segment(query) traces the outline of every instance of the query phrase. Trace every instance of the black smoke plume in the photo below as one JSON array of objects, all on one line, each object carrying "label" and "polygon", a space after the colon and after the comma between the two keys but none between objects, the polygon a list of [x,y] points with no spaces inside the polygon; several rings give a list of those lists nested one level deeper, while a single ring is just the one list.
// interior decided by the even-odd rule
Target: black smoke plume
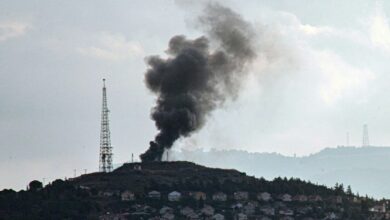
[{"label": "black smoke plume", "polygon": [[165,149],[171,148],[175,141],[181,137],[186,137],[203,127],[209,114],[216,108],[222,105],[226,99],[234,99],[238,94],[241,82],[245,75],[245,68],[256,56],[253,43],[254,35],[251,25],[244,21],[241,16],[230,9],[216,4],[206,6],[204,15],[199,17],[198,24],[206,34],[196,39],[191,40],[182,35],[172,37],[166,52],[169,57],[165,58],[154,56],[147,58],[148,69],[145,76],[145,82],[148,88],[157,95],[156,105],[152,110],[151,117],[154,121],[159,132],[151,143],[149,149],[141,155],[142,161],[160,161]]}]

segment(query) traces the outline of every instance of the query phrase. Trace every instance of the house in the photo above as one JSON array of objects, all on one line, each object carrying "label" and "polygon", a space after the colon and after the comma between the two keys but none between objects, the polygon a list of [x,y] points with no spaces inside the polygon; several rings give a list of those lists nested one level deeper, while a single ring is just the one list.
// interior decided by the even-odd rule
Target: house
[{"label": "house", "polygon": [[276,209],[278,209],[283,208],[287,206],[284,202],[280,201],[277,201],[273,203],[272,206]]},{"label": "house", "polygon": [[[145,219],[143,218],[147,219],[150,215],[150,213],[142,211],[136,211],[132,213],[131,212],[131,217],[129,218],[125,218],[128,219]],[[112,220],[111,218],[110,220]]]},{"label": "house", "polygon": [[135,196],[133,192],[127,190],[121,193],[121,200],[124,201],[133,201],[135,200]]},{"label": "house", "polygon": [[234,210],[241,210],[243,206],[241,203],[235,203],[237,204],[234,204],[230,207]]},{"label": "house", "polygon": [[353,204],[354,203],[359,203],[357,204],[361,203],[361,199],[358,197],[354,196],[352,199]]},{"label": "house", "polygon": [[102,215],[97,219],[102,220],[127,220],[129,215],[129,213],[112,214],[108,213],[103,215]]},{"label": "house", "polygon": [[144,212],[149,213],[157,211],[153,208],[147,205],[144,205],[136,204],[130,207],[133,209],[137,212]]},{"label": "house", "polygon": [[87,186],[80,185],[79,187],[80,189],[88,191],[92,189],[91,188]]},{"label": "house", "polygon": [[338,216],[333,212],[329,212],[331,213],[326,213],[326,218],[325,216],[324,220],[333,220],[338,219]]},{"label": "house", "polygon": [[267,192],[264,192],[257,194],[257,198],[260,202],[261,201],[267,202],[271,200],[272,198],[271,194]]},{"label": "house", "polygon": [[244,200],[248,200],[249,196],[248,192],[244,191],[237,191],[239,192],[235,192],[234,195],[234,199],[237,200],[241,201]]},{"label": "house", "polygon": [[304,215],[308,214],[308,213],[313,211],[313,208],[310,206],[305,206],[303,207],[298,207],[296,210],[296,212],[302,215]]},{"label": "house", "polygon": [[212,199],[215,201],[221,202],[225,202],[227,199],[227,195],[225,193],[221,192],[216,192],[218,193],[214,193],[212,196]]},{"label": "house", "polygon": [[186,219],[193,220],[199,220],[199,215],[194,212],[192,213],[191,213],[186,216],[188,218]]},{"label": "house", "polygon": [[250,203],[246,204],[243,208],[243,213],[247,215],[253,215],[255,212],[257,206],[255,206],[257,205],[253,203]]},{"label": "house", "polygon": [[386,213],[386,205],[384,202],[383,204],[372,206],[374,207],[369,208],[370,213],[371,212],[380,213]]},{"label": "house", "polygon": [[168,194],[168,200],[171,201],[180,201],[181,195],[181,193],[176,191],[174,191]]},{"label": "house", "polygon": [[202,192],[191,192],[190,195],[191,196],[196,200],[198,201],[201,200],[206,200],[206,193]]},{"label": "house", "polygon": [[288,208],[283,208],[279,210],[279,214],[282,215],[288,216],[292,216],[294,215],[294,211]]},{"label": "house", "polygon": [[294,220],[294,218],[290,216],[285,216],[281,218],[279,219],[281,220]]},{"label": "house", "polygon": [[175,219],[175,215],[172,213],[166,213],[162,215],[162,219],[165,220],[174,220]]},{"label": "house", "polygon": [[212,220],[224,220],[225,219],[224,215],[218,213],[212,216]]},{"label": "house", "polygon": [[260,210],[264,215],[273,216],[275,215],[275,209],[273,207],[269,206],[264,206],[260,208]]},{"label": "house", "polygon": [[319,202],[323,201],[322,197],[318,195],[311,195],[308,197],[308,201],[313,202]]},{"label": "house", "polygon": [[237,220],[247,220],[248,218],[246,217],[248,216],[242,213],[240,213],[236,215],[234,219]]},{"label": "house", "polygon": [[201,213],[207,216],[212,216],[214,215],[214,211],[215,211],[213,207],[209,205],[205,205],[201,210]]},{"label": "house", "polygon": [[161,193],[157,191],[152,191],[148,193],[148,197],[154,199],[160,199],[161,197]]},{"label": "house", "polygon": [[106,191],[99,191],[98,195],[104,197],[110,197],[118,195],[120,193],[117,191],[108,190]]},{"label": "house", "polygon": [[291,202],[292,200],[292,199],[291,195],[287,194],[282,194],[284,195],[280,195],[279,198],[281,200],[284,202]]},{"label": "house", "polygon": [[195,212],[194,211],[192,208],[191,208],[187,206],[183,208],[180,210],[180,212],[183,216],[187,216]]},{"label": "house", "polygon": [[298,202],[307,202],[308,201],[308,197],[304,195],[297,195],[293,197],[292,200]]},{"label": "house", "polygon": [[162,215],[163,215],[167,213],[173,213],[174,211],[172,208],[165,206],[161,208],[159,212],[161,216]]},{"label": "house", "polygon": [[136,170],[142,170],[142,169],[141,165],[137,164],[133,166],[133,169]]}]

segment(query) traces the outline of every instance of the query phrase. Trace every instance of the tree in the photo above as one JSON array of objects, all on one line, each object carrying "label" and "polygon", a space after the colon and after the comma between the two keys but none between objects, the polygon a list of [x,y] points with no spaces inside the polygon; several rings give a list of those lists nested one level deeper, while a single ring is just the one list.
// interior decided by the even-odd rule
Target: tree
[{"label": "tree", "polygon": [[347,188],[346,193],[348,196],[352,196],[353,194],[350,184],[349,186],[348,184]]},{"label": "tree", "polygon": [[345,185],[341,184],[336,183],[334,187],[335,193],[337,195],[343,195],[344,193],[344,186]]},{"label": "tree", "polygon": [[30,182],[29,185],[29,190],[32,191],[37,191],[43,188],[43,186],[42,182],[41,182],[37,180],[34,180]]}]

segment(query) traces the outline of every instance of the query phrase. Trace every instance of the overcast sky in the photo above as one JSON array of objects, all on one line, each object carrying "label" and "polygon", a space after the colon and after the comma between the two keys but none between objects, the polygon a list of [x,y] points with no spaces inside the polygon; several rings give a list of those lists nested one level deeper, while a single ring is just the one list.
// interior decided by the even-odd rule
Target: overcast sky
[{"label": "overcast sky", "polygon": [[[202,4],[193,5],[186,1],[150,0],[118,1],[68,1],[32,0],[28,1],[0,0],[0,188],[22,189],[33,179],[50,181],[56,178],[72,177],[74,168],[79,173],[86,169],[90,172],[98,170],[99,139],[102,77],[107,78],[114,163],[129,161],[132,153],[137,155],[145,151],[157,131],[149,115],[155,97],[146,88],[143,82],[146,67],[144,57],[151,55],[163,55],[170,37],[181,33],[193,38],[203,35],[196,28],[193,21],[202,9]],[[390,91],[390,20],[390,3],[370,0],[345,0],[315,1],[311,0],[237,1],[229,0],[222,3],[234,10],[254,26],[258,33],[259,54],[237,101],[226,103],[225,107],[214,112],[203,129],[189,138],[179,141],[173,148],[240,149],[255,152],[276,152],[287,155],[306,155],[317,152],[323,148],[346,144],[346,133],[349,132],[351,145],[360,146],[362,141],[362,125],[368,123],[371,145],[390,146],[390,102],[388,98]]]}]

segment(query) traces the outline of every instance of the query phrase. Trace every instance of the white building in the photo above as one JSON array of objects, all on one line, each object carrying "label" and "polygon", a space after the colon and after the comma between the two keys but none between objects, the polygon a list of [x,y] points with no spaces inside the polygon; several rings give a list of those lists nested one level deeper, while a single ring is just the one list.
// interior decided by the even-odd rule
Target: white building
[{"label": "white building", "polygon": [[224,220],[225,219],[224,215],[218,213],[216,214],[212,217],[212,220]]},{"label": "white building", "polygon": [[267,192],[261,192],[263,193],[259,193],[257,196],[258,200],[266,202],[270,201],[272,198],[271,194]]},{"label": "white building", "polygon": [[383,204],[374,206],[369,209],[370,212],[382,213],[386,213],[386,205],[384,202]]},{"label": "white building", "polygon": [[161,208],[159,212],[161,216],[162,215],[163,215],[167,213],[173,213],[174,211],[172,208],[165,206]]},{"label": "white building", "polygon": [[172,213],[166,213],[162,216],[164,220],[174,220],[175,219],[175,215]]},{"label": "white building", "polygon": [[207,216],[211,216],[214,215],[214,209],[213,207],[209,205],[205,205],[201,210],[201,213]]},{"label": "white building", "polygon": [[133,201],[135,200],[135,196],[133,192],[127,190],[121,193],[121,200],[124,201]]},{"label": "white building", "polygon": [[222,202],[227,201],[227,195],[225,193],[221,192],[216,192],[218,193],[214,193],[212,196],[212,198],[215,202],[216,201]]},{"label": "white building", "polygon": [[234,195],[234,199],[237,200],[248,200],[249,196],[248,192],[244,191],[237,191],[239,192],[235,192]]},{"label": "white building", "polygon": [[238,213],[240,214],[237,214],[235,219],[238,220],[247,220],[248,218],[246,217],[248,216],[242,213]]},{"label": "white building", "polygon": [[250,202],[244,206],[243,209],[243,213],[249,215],[253,215],[255,213],[256,209],[256,204]]},{"label": "white building", "polygon": [[181,195],[181,193],[176,191],[174,191],[168,194],[168,200],[171,201],[180,201]]},{"label": "white building", "polygon": [[292,200],[292,196],[289,194],[284,194],[280,196],[280,199],[284,202],[291,202]]},{"label": "white building", "polygon": [[263,206],[265,207],[261,207],[260,210],[263,214],[271,216],[274,216],[275,214],[275,209],[273,207],[269,206]]},{"label": "white building", "polygon": [[183,208],[180,210],[180,213],[185,216],[187,216],[195,212],[194,211],[192,208],[191,208],[187,206]]},{"label": "white building", "polygon": [[161,198],[161,193],[157,191],[152,191],[148,193],[148,197],[150,198],[159,199]]}]

